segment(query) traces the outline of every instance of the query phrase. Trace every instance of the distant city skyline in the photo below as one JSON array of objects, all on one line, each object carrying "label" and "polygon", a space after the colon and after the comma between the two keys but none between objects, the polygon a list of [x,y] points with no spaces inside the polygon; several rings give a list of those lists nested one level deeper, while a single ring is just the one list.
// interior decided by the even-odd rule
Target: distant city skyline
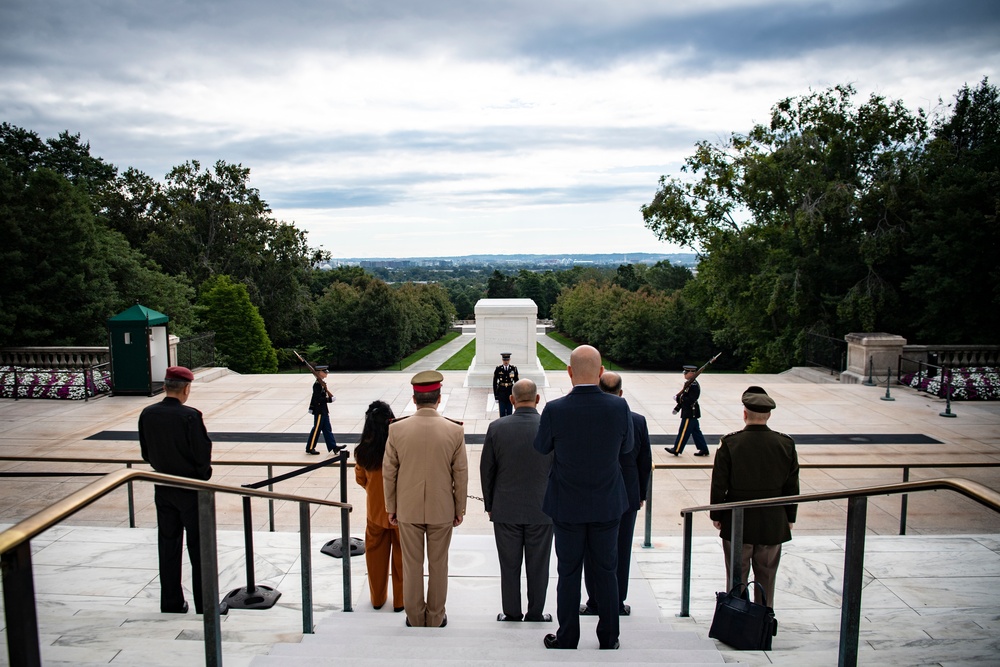
[{"label": "distant city skyline", "polygon": [[839,84],[854,84],[862,101],[873,92],[932,112],[949,103],[962,85],[997,78],[1000,65],[1000,4],[989,0],[677,0],[591,0],[586,2],[502,0],[490,3],[317,0],[143,3],[130,1],[7,0],[0,5],[0,119],[52,138],[65,129],[91,143],[92,153],[123,169],[132,166],[161,181],[171,168],[194,158],[207,167],[220,160],[251,168],[250,183],[269,204],[275,217],[307,231],[309,243],[339,257],[458,255],[514,250],[548,253],[676,252],[683,249],[661,243],[644,226],[639,208],[653,198],[661,175],[675,176],[698,140],[716,142],[766,120],[778,100]]}]

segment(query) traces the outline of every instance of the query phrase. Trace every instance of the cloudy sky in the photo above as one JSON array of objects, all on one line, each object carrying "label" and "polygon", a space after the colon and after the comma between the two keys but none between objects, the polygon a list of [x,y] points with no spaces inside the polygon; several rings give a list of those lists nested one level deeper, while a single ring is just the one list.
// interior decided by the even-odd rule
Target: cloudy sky
[{"label": "cloudy sky", "polygon": [[158,179],[185,160],[241,162],[277,218],[309,231],[309,241],[339,257],[395,257],[503,252],[674,252],[644,228],[639,208],[653,197],[660,175],[675,174],[697,139],[716,140],[765,120],[777,100],[844,83],[933,111],[966,83],[1000,79],[1000,3],[996,0],[574,0],[1,0],[0,5],[0,119],[50,137],[66,129],[91,143],[92,152],[123,169],[131,165]]}]

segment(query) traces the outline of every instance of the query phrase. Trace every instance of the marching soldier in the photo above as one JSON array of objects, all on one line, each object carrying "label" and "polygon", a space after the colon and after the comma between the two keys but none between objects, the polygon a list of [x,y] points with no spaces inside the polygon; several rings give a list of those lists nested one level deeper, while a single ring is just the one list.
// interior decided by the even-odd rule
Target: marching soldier
[{"label": "marching soldier", "polygon": [[499,416],[504,417],[513,413],[513,406],[510,400],[513,386],[519,379],[517,367],[509,364],[511,353],[505,352],[500,354],[504,363],[496,367],[493,379],[493,389],[494,397],[499,407]]}]

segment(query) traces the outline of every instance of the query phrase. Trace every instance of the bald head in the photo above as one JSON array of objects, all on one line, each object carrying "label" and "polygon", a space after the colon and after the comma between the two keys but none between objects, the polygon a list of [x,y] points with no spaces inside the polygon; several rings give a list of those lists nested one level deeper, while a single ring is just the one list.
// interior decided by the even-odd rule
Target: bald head
[{"label": "bald head", "polygon": [[597,349],[588,345],[581,345],[574,349],[571,354],[568,372],[574,385],[585,384],[597,384],[604,370],[601,364],[601,355]]},{"label": "bald head", "polygon": [[512,386],[512,401],[515,408],[520,407],[531,407],[536,405],[539,399],[536,383],[529,379],[521,379]]},{"label": "bald head", "polygon": [[622,378],[618,373],[611,371],[606,371],[600,376],[599,387],[603,392],[619,396],[622,394]]}]

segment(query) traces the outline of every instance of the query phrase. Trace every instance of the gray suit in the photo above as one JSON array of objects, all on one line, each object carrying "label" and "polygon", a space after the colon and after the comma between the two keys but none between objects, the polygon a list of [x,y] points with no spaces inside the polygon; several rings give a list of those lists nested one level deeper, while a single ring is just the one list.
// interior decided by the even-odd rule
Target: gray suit
[{"label": "gray suit", "polygon": [[[486,435],[480,465],[481,480],[486,511],[491,513],[501,572],[502,608],[504,615],[514,620],[541,620],[546,596],[553,531],[551,519],[541,511],[541,507],[553,455],[542,455],[535,451],[533,444],[540,418],[534,407],[520,407],[513,414],[491,422]],[[520,579],[522,559],[524,561],[527,581],[527,613],[522,616]]]}]

